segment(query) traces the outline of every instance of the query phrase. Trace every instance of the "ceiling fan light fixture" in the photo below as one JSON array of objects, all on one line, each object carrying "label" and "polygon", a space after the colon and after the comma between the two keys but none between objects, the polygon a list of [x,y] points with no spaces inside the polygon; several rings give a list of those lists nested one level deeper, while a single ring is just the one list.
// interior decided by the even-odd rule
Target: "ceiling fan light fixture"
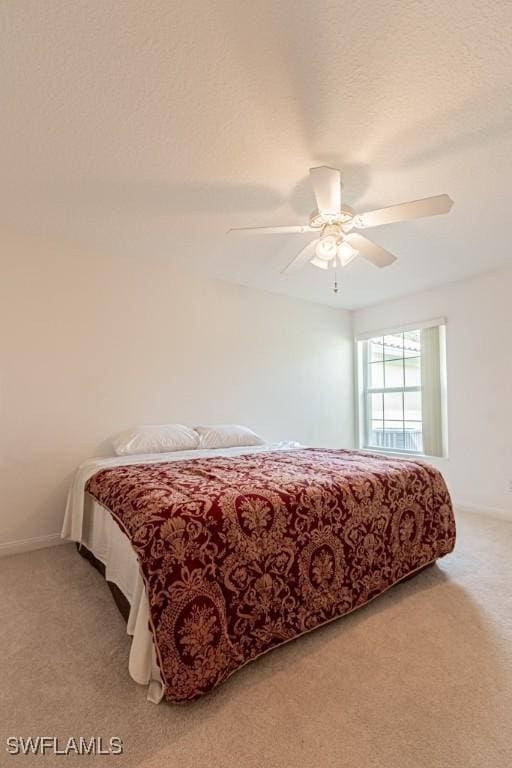
[{"label": "ceiling fan light fixture", "polygon": [[326,260],[315,255],[310,261],[311,264],[318,268],[326,270],[329,269],[330,263],[330,261]]},{"label": "ceiling fan light fixture", "polygon": [[311,215],[308,224],[300,225],[240,228],[228,230],[232,233],[237,232],[264,234],[301,234],[314,231],[316,238],[305,245],[282,272],[294,272],[308,263],[325,270],[340,264],[343,268],[359,255],[378,268],[388,267],[396,261],[396,257],[380,245],[352,230],[363,229],[449,213],[453,205],[453,201],[448,194],[442,194],[359,213],[346,204],[341,202],[341,178],[339,170],[325,166],[310,168],[310,177],[317,206]]},{"label": "ceiling fan light fixture", "polygon": [[342,266],[345,267],[354,259],[359,255],[359,251],[351,246],[351,245],[348,241],[344,241],[337,247],[337,253]]},{"label": "ceiling fan light fixture", "polygon": [[336,257],[337,249],[337,238],[333,235],[326,235],[320,239],[315,249],[315,254],[320,260],[329,261]]}]

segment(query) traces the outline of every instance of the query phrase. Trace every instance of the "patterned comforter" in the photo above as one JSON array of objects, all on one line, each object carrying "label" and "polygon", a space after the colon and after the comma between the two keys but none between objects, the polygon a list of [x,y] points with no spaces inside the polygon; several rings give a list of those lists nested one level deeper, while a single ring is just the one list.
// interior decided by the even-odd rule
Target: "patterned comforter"
[{"label": "patterned comforter", "polygon": [[425,463],[341,450],[302,449],[278,452],[114,467],[101,470],[90,479],[85,489],[110,512],[129,538],[138,556],[147,591],[151,626],[167,699],[174,702],[197,698],[216,686],[244,664],[272,648],[362,606],[395,583],[454,549],[455,525],[449,494],[440,472]]}]

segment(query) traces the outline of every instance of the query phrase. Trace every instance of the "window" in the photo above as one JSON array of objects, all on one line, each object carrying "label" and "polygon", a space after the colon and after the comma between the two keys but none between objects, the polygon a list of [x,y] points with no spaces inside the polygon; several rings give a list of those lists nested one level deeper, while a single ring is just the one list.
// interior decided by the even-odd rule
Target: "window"
[{"label": "window", "polygon": [[412,328],[376,334],[359,340],[360,412],[360,442],[363,448],[445,456],[446,440],[444,421],[444,326],[435,324],[420,328]]}]

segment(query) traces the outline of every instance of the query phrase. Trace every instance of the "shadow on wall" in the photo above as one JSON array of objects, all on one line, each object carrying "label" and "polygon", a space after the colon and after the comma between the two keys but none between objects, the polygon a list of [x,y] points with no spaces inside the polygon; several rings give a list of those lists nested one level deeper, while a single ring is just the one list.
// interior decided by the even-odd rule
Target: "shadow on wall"
[{"label": "shadow on wall", "polygon": [[113,449],[110,439],[106,439],[99,443],[95,450],[93,454],[94,457],[107,457],[115,455]]}]

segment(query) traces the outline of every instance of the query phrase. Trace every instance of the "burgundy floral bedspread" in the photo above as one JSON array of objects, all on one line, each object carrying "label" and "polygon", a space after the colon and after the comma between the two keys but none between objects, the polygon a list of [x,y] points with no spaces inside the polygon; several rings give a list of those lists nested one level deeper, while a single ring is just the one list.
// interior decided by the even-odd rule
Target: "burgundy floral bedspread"
[{"label": "burgundy floral bedspread", "polygon": [[89,480],[86,490],[107,508],[129,537],[138,556],[147,588],[151,626],[168,701],[191,700],[207,692],[244,664],[273,647],[355,609],[412,572],[453,550],[455,539],[455,525],[449,494],[440,472],[422,462],[400,460],[343,450],[306,449],[174,462],[122,466],[102,470]]}]

